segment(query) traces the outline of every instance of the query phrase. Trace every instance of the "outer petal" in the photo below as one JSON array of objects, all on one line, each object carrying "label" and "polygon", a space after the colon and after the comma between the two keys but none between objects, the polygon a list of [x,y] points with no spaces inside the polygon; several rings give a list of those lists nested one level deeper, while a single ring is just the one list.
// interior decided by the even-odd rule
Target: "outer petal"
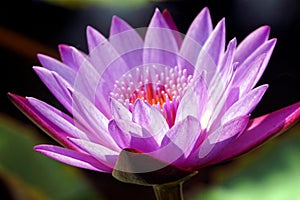
[{"label": "outer petal", "polygon": [[[74,47],[62,44],[59,45],[59,50],[61,58],[64,64],[68,65],[70,67],[75,71],[78,71],[82,63],[85,59],[87,55],[82,52],[78,50]],[[78,53],[82,54],[82,59],[75,59],[77,56],[77,58],[79,57],[74,54],[76,54]]]},{"label": "outer petal", "polygon": [[106,147],[99,144],[94,143],[89,141],[78,139],[73,138],[69,138],[70,142],[71,141],[79,147],[90,154],[92,156],[98,160],[102,163],[111,168],[113,168],[117,160],[117,158],[119,154],[119,152],[112,150]]},{"label": "outer petal", "polygon": [[169,67],[173,67],[177,66],[177,58],[178,48],[177,43],[174,37],[173,31],[169,27],[165,21],[162,15],[158,9],[156,9],[150,23],[145,37],[144,48],[143,58],[144,64],[156,64],[163,65]]},{"label": "outer petal", "polygon": [[211,163],[215,163],[230,159],[234,157],[238,156],[260,145],[269,139],[283,132],[294,124],[298,122],[300,118],[300,101],[294,104],[273,112],[257,118],[251,120],[248,124],[248,126],[244,133],[242,134],[232,142],[228,148],[224,149],[216,159]]},{"label": "outer petal", "polygon": [[69,165],[81,168],[98,171],[103,172],[112,172],[112,168],[108,167],[91,156],[87,154],[72,150],[56,146],[50,145],[39,145],[34,147],[34,150],[40,153],[59,161]]},{"label": "outer petal", "polygon": [[12,94],[9,93],[8,95],[10,99],[27,117],[44,131],[50,136],[54,138],[55,140],[63,145],[72,149],[78,150],[80,149],[69,141],[67,139],[68,136],[72,136],[70,134],[64,131],[60,128],[54,124],[42,115],[36,110],[34,108],[28,101],[26,98]]},{"label": "outer petal", "polygon": [[244,116],[238,117],[232,120],[221,126],[216,130],[212,133],[208,135],[198,149],[188,160],[185,164],[185,165],[190,166],[198,166],[207,165],[208,162],[216,157],[225,147],[229,145],[231,141],[241,133],[243,132],[249,120],[249,115]]},{"label": "outer petal", "polygon": [[119,148],[114,141],[110,136],[108,133],[108,120],[90,101],[81,94],[76,92],[74,92],[73,99],[74,97],[74,102],[73,106],[74,110],[73,112],[76,119],[91,132],[93,132],[99,136],[99,140],[98,143],[108,147],[115,150],[119,150]]},{"label": "outer petal", "polygon": [[46,68],[37,67],[33,67],[33,68],[43,82],[65,108],[71,113],[72,113],[72,98],[71,85],[66,81],[58,74],[56,72],[47,70]]},{"label": "outer petal", "polygon": [[264,94],[266,90],[268,87],[268,85],[263,85],[261,86],[256,88],[251,91],[245,96],[239,100],[229,108],[223,116],[221,120],[222,122],[220,123],[224,124],[232,119],[236,118],[236,117],[245,115],[250,114],[259,102]]},{"label": "outer petal", "polygon": [[38,54],[38,58],[42,65],[44,67],[51,71],[55,71],[56,72],[69,83],[71,84],[73,83],[76,76],[76,71],[75,71],[71,68],[57,60],[48,56],[40,54]]},{"label": "outer petal", "polygon": [[254,31],[245,38],[239,45],[235,54],[235,61],[238,62],[242,62],[260,46],[265,42],[266,42],[269,36],[270,31],[270,27],[268,26],[262,26]]},{"label": "outer petal", "polygon": [[89,52],[91,52],[91,51],[102,43],[106,42],[106,38],[95,29],[93,27],[89,26],[87,26],[86,35],[87,36],[88,46]]}]

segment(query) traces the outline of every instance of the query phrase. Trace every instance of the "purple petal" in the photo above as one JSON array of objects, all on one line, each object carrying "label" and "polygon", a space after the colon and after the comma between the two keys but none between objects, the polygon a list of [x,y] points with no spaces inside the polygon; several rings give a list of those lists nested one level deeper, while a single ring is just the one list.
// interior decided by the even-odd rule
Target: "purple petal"
[{"label": "purple petal", "polygon": [[76,76],[76,72],[71,68],[57,60],[48,56],[40,54],[38,54],[38,58],[43,67],[47,68],[50,71],[54,71],[56,72],[69,83],[71,84],[73,83]]},{"label": "purple petal", "polygon": [[201,136],[201,126],[198,120],[192,116],[188,116],[182,121],[174,125],[166,134],[162,142],[162,147],[157,151],[149,153],[149,155],[164,162],[169,163],[178,163],[184,162],[185,158],[189,156],[198,140]]},{"label": "purple petal", "polygon": [[152,106],[139,99],[135,102],[132,114],[132,120],[140,125],[151,133],[152,137],[154,137],[157,143],[160,145],[163,138],[165,134],[168,130],[169,128],[165,118],[164,117],[160,111],[156,108]]},{"label": "purple petal", "polygon": [[254,31],[250,34],[241,42],[237,48],[235,55],[235,61],[240,63],[244,61],[248,57],[258,48],[264,43],[268,40],[269,35],[270,31],[270,27],[268,26],[262,26]]},{"label": "purple petal", "polygon": [[116,100],[112,98],[111,99],[111,111],[113,118],[119,120],[119,119],[127,121],[131,121],[132,119],[132,115],[131,113],[123,104]]},{"label": "purple petal", "polygon": [[244,116],[251,113],[253,109],[254,109],[261,99],[265,92],[268,87],[268,85],[263,85],[254,89],[240,99],[229,108],[224,115],[221,120],[221,123],[224,124],[233,119],[240,116]]},{"label": "purple petal", "polygon": [[200,122],[203,113],[205,109],[208,96],[207,90],[208,90],[206,83],[202,75],[199,78],[193,81],[191,86],[189,87],[188,88],[181,100],[177,110],[176,118],[175,123],[176,123],[184,119],[188,116],[192,116],[199,120]]},{"label": "purple petal", "polygon": [[137,124],[130,121],[118,120],[112,120],[109,124],[109,131],[111,135],[121,148],[132,148],[137,149],[143,152],[150,152],[155,150],[158,149],[158,145],[153,136],[144,128]]},{"label": "purple petal", "polygon": [[76,126],[76,122],[71,117],[51,106],[42,101],[39,100],[31,97],[27,97],[26,99],[31,105],[39,114],[39,115],[45,119],[50,123],[58,130],[60,130],[56,132],[60,132],[58,136],[59,136],[60,140],[65,140],[67,136],[68,137],[84,138],[85,139],[98,140],[98,137],[91,137],[93,136],[86,131],[88,130],[83,130],[86,132],[84,132],[77,127]]},{"label": "purple petal", "polygon": [[43,82],[59,101],[71,114],[72,112],[72,98],[71,89],[72,89],[71,85],[58,74],[57,73],[53,71],[49,71],[48,69],[40,67],[32,67]]},{"label": "purple petal", "polygon": [[119,154],[119,152],[110,149],[97,143],[95,143],[81,139],[69,138],[70,142],[71,141],[79,147],[90,154],[90,155],[98,160],[105,165],[106,165],[111,168],[113,168],[117,160],[117,158]]},{"label": "purple petal", "polygon": [[81,94],[77,92],[74,92],[73,96],[74,102],[73,107],[74,111],[73,112],[74,118],[76,118],[82,125],[90,130],[90,132],[94,132],[94,134],[97,134],[101,140],[99,139],[98,143],[108,147],[115,150],[119,150],[119,148],[114,141],[110,136],[108,133],[108,119],[96,108],[92,102],[91,102]]},{"label": "purple petal", "polygon": [[94,48],[98,47],[101,43],[103,43],[107,41],[105,37],[97,31],[97,30],[90,26],[88,26],[86,32],[87,39],[89,52],[91,52]]},{"label": "purple petal", "polygon": [[78,150],[78,147],[73,144],[69,141],[68,142],[67,137],[71,135],[69,133],[62,130],[42,115],[36,110],[34,108],[28,101],[28,100],[23,97],[9,93],[8,95],[11,101],[33,122],[46,133],[53,138],[58,142],[63,145],[69,148],[73,149]]},{"label": "purple petal", "polygon": [[297,122],[300,118],[300,101],[294,104],[273,112],[257,118],[251,120],[248,124],[246,131],[233,141],[228,148],[224,149],[221,153],[212,163],[215,163],[230,159],[234,157],[238,156],[260,145],[269,139],[280,134]]},{"label": "purple petal", "polygon": [[59,46],[59,50],[61,58],[64,64],[68,65],[70,67],[75,71],[79,71],[78,70],[84,60],[82,60],[74,59],[74,56],[77,57],[79,56],[73,55],[78,53],[82,54],[83,58],[87,56],[82,52],[78,50],[74,47],[66,45],[60,44]]},{"label": "purple petal", "polygon": [[233,87],[235,86],[238,87],[240,91],[239,92],[240,97],[247,93],[255,86],[257,78],[258,75],[259,77],[259,74],[264,63],[266,56],[266,54],[261,54],[263,55],[258,56],[249,66],[247,70],[245,70],[243,74],[240,74],[239,79],[236,79],[236,80]]},{"label": "purple petal", "polygon": [[165,21],[162,15],[158,9],[156,9],[154,14],[152,18],[146,33],[145,39],[144,46],[143,60],[144,64],[156,64],[163,65],[169,67],[173,67],[177,66],[177,58],[178,48],[177,43],[172,30],[169,27]]},{"label": "purple petal", "polygon": [[182,39],[183,40],[181,35],[170,13],[167,9],[165,9],[162,14],[162,15],[170,29],[173,30],[173,33],[177,43],[178,47],[179,49],[182,43]]},{"label": "purple petal", "polygon": [[87,154],[72,150],[56,146],[50,145],[39,145],[34,147],[34,150],[40,153],[59,161],[72,166],[96,171],[105,172],[111,173],[113,169],[103,164],[91,156]]},{"label": "purple petal", "polygon": [[212,133],[208,135],[195,153],[189,158],[187,159],[190,161],[187,161],[186,165],[192,165],[197,166],[206,165],[209,161],[213,159],[236,137],[241,133],[243,132],[249,120],[249,115],[245,115],[247,116],[241,116],[234,119],[221,126]]},{"label": "purple petal", "polygon": [[118,17],[114,16],[112,20],[112,24],[111,25],[109,41],[114,48],[120,55],[124,61],[125,61],[129,68],[133,68],[139,66],[141,66],[143,63],[142,59],[143,47],[144,44],[142,39],[135,29],[134,29],[124,21]]},{"label": "purple petal", "polygon": [[272,54],[274,48],[277,40],[275,39],[273,39],[266,42],[257,49],[250,55],[248,56],[244,62],[240,63],[240,64],[237,69],[235,77],[233,83],[233,85],[242,77],[243,73],[249,69],[249,65],[259,56],[263,54],[265,54],[266,55],[263,63],[260,68],[259,72],[257,74],[256,78],[253,82],[254,85],[253,86],[257,83],[260,78],[265,70],[266,67]]},{"label": "purple petal", "polygon": [[223,55],[225,48],[225,19],[222,19],[217,25],[209,37],[206,41],[197,59],[196,66],[194,74],[194,76],[196,76],[200,74],[205,70],[207,72],[207,76],[206,80],[208,84],[209,84],[213,75],[216,70],[218,64]]},{"label": "purple petal", "polygon": [[194,20],[189,28],[181,46],[180,51],[180,55],[179,66],[182,68],[186,68],[188,72],[188,74],[192,74],[194,70],[194,66],[196,66],[197,59],[200,51],[202,49],[205,42],[211,33],[213,29],[213,27],[210,15],[208,8],[204,8],[198,15]]}]

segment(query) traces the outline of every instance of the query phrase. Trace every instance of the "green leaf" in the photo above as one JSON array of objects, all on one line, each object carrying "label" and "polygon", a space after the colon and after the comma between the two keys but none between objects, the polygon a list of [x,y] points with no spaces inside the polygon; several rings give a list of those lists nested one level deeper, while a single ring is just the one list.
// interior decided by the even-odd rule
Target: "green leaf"
[{"label": "green leaf", "polygon": [[287,199],[300,200],[300,189],[299,191],[300,182],[300,123],[284,134],[271,141],[254,151],[249,153],[246,155],[227,165],[221,166],[214,172],[213,177],[214,185],[205,189],[202,189],[198,196],[193,199],[206,200],[254,200],[258,199],[269,200],[285,200]]},{"label": "green leaf", "polygon": [[66,200],[95,199],[99,199],[95,191],[93,191],[87,180],[83,175],[81,170],[66,165],[53,160],[34,151],[33,146],[44,142],[37,138],[39,133],[32,128],[8,118],[0,115],[0,177],[8,186],[13,195],[20,196],[15,199],[30,199],[34,200],[39,199],[53,199],[58,200],[62,199]]}]

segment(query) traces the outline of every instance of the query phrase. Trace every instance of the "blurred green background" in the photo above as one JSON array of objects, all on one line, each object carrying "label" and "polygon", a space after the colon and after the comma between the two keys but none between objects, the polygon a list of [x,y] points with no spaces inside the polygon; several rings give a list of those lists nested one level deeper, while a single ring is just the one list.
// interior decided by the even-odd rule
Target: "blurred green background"
[{"label": "blurred green background", "polygon": [[[77,200],[94,199],[113,200],[117,199],[148,200],[155,199],[151,188],[122,183],[112,178],[111,174],[105,174],[79,169],[62,164],[37,153],[32,150],[34,145],[42,143],[56,143],[37,128],[20,112],[9,101],[6,95],[8,91],[24,96],[33,96],[43,100],[52,105],[63,110],[61,106],[33,72],[32,67],[39,64],[35,54],[42,53],[58,58],[57,45],[61,43],[72,45],[83,51],[87,52],[85,33],[86,25],[91,25],[107,36],[112,16],[117,15],[125,20],[134,27],[147,27],[156,6],[162,10],[166,8],[170,11],[181,32],[185,33],[194,18],[204,6],[208,6],[212,15],[214,26],[222,17],[226,17],[227,39],[237,37],[239,42],[249,33],[260,26],[267,24],[271,26],[271,37],[278,37],[278,42],[268,67],[259,84],[268,83],[270,87],[263,99],[252,115],[253,117],[261,115],[299,101],[300,97],[300,70],[298,58],[300,41],[299,13],[300,9],[298,0],[226,0],[222,1],[214,0],[171,0],[167,1],[131,0],[126,1],[118,0],[50,0],[44,1],[37,0],[29,2],[18,2],[6,1],[1,4],[0,9],[0,126],[0,193],[1,199],[26,200],[46,199],[65,200]],[[210,200],[284,200],[289,199],[300,200],[300,125],[298,124],[284,134],[242,157],[226,163],[204,169],[197,176],[184,184],[184,192],[186,199],[195,200],[201,199]]]}]

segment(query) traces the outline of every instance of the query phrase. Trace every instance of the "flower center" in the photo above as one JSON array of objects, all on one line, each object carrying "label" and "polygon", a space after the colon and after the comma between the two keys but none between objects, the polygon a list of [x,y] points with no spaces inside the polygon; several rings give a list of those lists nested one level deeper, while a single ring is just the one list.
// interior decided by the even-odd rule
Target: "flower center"
[{"label": "flower center", "polygon": [[178,69],[178,67],[171,68],[160,66],[154,65],[150,67],[144,67],[136,68],[125,74],[118,80],[115,83],[113,92],[111,92],[111,96],[115,99],[122,103],[131,111],[136,100],[140,99],[146,102],[151,105],[157,107],[161,111],[170,127],[173,126],[175,120],[176,114],[180,99],[182,96],[187,86],[190,82],[192,78],[192,75],[187,75],[187,71]]}]

